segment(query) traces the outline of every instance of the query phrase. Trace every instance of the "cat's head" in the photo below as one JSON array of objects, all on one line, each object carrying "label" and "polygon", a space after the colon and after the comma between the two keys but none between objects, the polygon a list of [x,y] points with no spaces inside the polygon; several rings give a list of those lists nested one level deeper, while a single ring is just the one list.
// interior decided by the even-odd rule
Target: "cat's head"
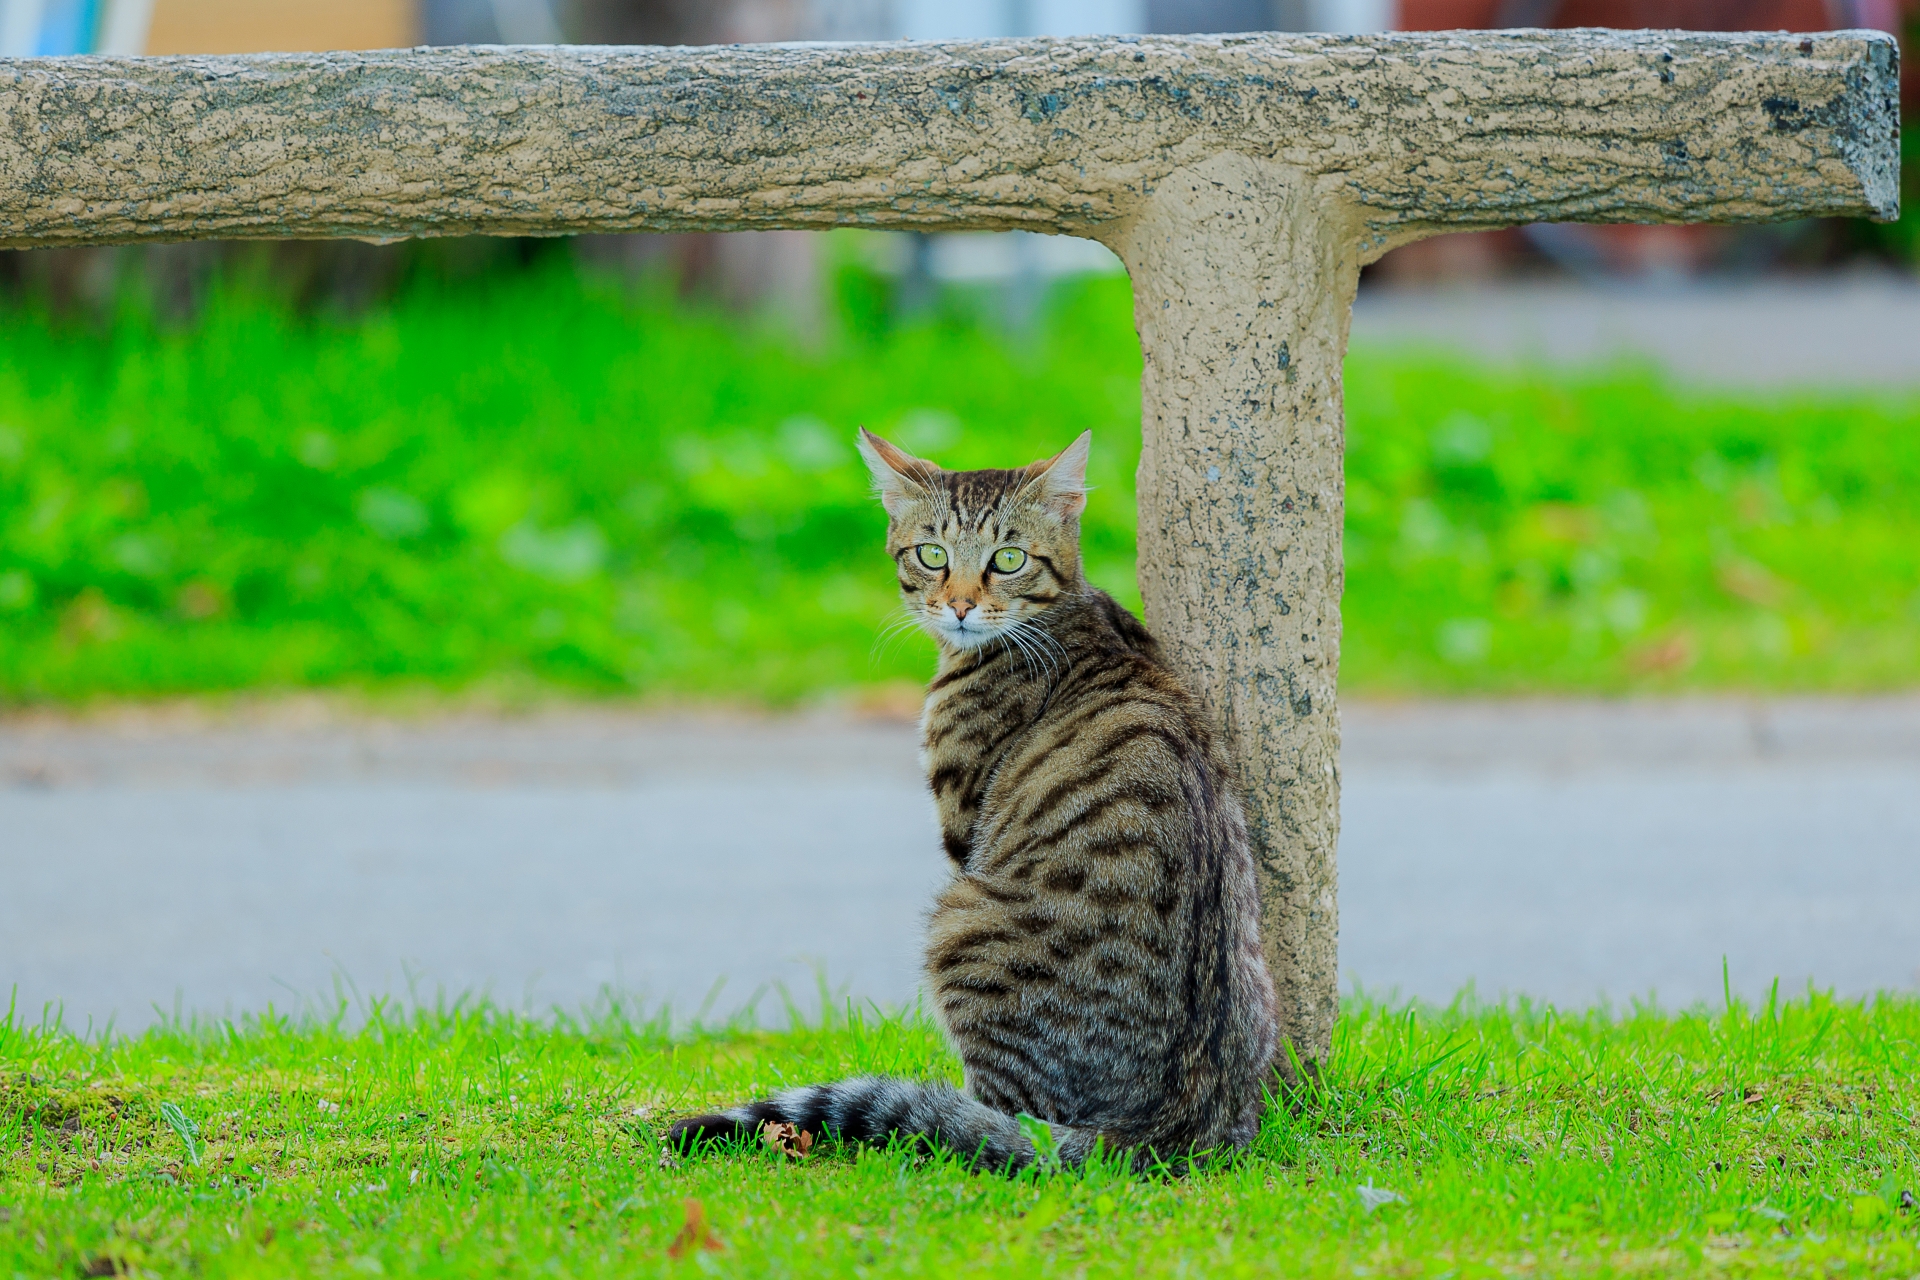
[{"label": "cat's head", "polygon": [[1079,516],[1084,508],[1090,432],[1055,456],[1012,470],[945,471],[862,429],[857,440],[889,517],[887,545],[910,616],[939,641],[955,649],[972,649],[1017,629],[1083,586],[1079,547]]}]

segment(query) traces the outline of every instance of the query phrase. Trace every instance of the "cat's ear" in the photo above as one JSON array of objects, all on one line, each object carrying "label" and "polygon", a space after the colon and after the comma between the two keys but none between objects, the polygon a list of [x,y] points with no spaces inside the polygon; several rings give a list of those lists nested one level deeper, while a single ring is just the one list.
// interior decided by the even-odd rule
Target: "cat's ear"
[{"label": "cat's ear", "polygon": [[890,516],[898,517],[912,501],[923,499],[929,494],[932,478],[939,470],[934,464],[906,453],[891,443],[862,427],[858,430],[857,445],[870,470],[882,504]]},{"label": "cat's ear", "polygon": [[1038,489],[1038,496],[1041,503],[1063,519],[1077,518],[1086,507],[1086,470],[1090,452],[1091,434],[1088,430],[1055,457],[1030,464],[1026,469]]}]

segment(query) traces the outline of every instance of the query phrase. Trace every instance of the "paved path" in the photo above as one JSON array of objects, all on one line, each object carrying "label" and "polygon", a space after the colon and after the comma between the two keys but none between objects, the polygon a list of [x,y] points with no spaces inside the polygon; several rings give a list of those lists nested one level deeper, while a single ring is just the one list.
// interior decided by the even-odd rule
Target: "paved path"
[{"label": "paved path", "polygon": [[[804,1008],[816,1008],[814,965],[837,991],[891,1003],[912,998],[921,911],[942,870],[907,726],[826,718],[771,721],[654,718],[590,712],[521,720],[445,719],[416,724],[304,721],[287,708],[237,723],[0,721],[0,992],[16,984],[23,1015],[60,1003],[70,1024],[144,1026],[160,1011],[295,1010],[345,994],[486,992],[515,1007],[577,1006],[609,987],[711,1016],[735,1013],[758,992],[761,1017],[781,1017],[780,982]],[[1790,991],[1812,980],[1852,993],[1920,984],[1920,699],[1865,702],[1350,706],[1346,713],[1342,968],[1364,987],[1444,1001],[1471,980],[1483,995],[1522,991],[1568,1004],[1657,994],[1666,1005],[1718,997],[1723,955],[1738,989],[1759,995],[1776,975]]]},{"label": "paved path", "polygon": [[1920,280],[1888,275],[1861,277],[1764,278],[1746,282],[1699,282],[1673,287],[1555,282],[1438,288],[1384,287],[1363,290],[1355,307],[1351,336],[1357,349],[1411,344],[1461,352],[1485,360],[1585,365],[1625,356],[1663,366],[1683,380],[1706,384],[1912,388],[1920,385]]}]

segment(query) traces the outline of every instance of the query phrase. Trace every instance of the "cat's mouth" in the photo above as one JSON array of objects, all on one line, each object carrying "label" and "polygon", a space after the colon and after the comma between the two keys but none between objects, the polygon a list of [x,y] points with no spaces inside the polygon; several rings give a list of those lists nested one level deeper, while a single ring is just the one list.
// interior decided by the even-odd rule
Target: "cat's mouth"
[{"label": "cat's mouth", "polygon": [[985,644],[999,635],[1003,621],[1000,617],[986,618],[976,609],[960,619],[945,615],[935,615],[929,619],[931,627],[942,638],[958,649],[972,649]]}]

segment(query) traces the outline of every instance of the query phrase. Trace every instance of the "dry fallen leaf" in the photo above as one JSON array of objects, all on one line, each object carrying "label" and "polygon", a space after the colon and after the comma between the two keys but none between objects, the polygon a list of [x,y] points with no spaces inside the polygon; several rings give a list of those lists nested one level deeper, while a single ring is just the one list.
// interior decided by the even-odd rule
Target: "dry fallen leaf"
[{"label": "dry fallen leaf", "polygon": [[684,1203],[684,1223],[679,1233],[666,1250],[671,1258],[678,1259],[697,1249],[717,1252],[724,1248],[723,1244],[713,1232],[702,1202],[696,1199],[686,1199]]},{"label": "dry fallen leaf", "polygon": [[1731,557],[1722,561],[1717,570],[1717,584],[1729,594],[1750,603],[1765,606],[1777,605],[1788,593],[1788,584],[1761,565],[1752,561]]},{"label": "dry fallen leaf", "polygon": [[789,1123],[767,1122],[760,1127],[760,1136],[763,1144],[786,1155],[789,1159],[802,1160],[809,1154],[813,1141],[813,1135]]},{"label": "dry fallen leaf", "polygon": [[1653,675],[1688,667],[1695,657],[1691,635],[1683,630],[1626,655],[1626,665],[1635,675]]}]

